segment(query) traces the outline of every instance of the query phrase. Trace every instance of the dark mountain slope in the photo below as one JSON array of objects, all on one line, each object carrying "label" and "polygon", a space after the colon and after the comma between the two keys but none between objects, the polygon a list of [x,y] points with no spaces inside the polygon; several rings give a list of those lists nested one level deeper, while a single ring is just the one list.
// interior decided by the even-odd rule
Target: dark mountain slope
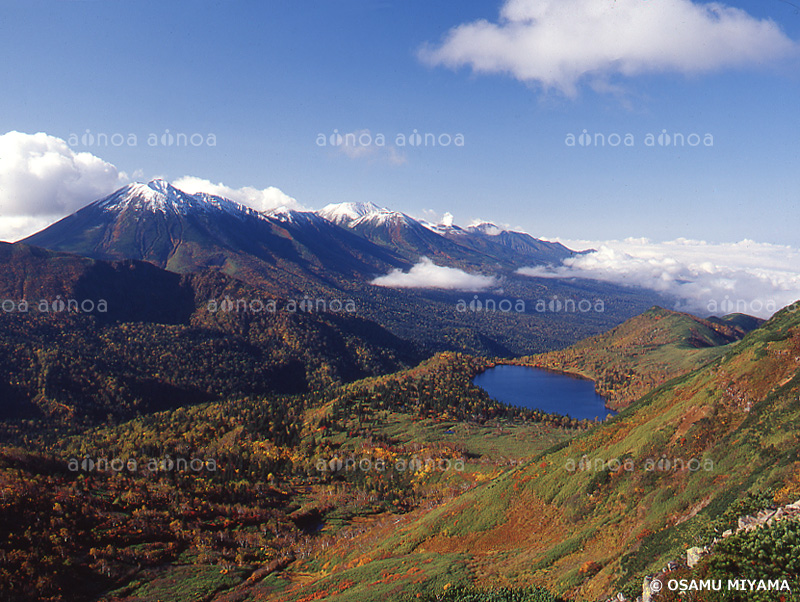
[{"label": "dark mountain slope", "polygon": [[109,196],[93,203],[23,241],[28,244],[105,260],[136,259],[150,262],[167,270],[184,273],[211,268],[269,287],[274,293],[285,296],[308,290],[309,282],[372,277],[395,267],[405,267],[410,265],[397,255],[314,215],[303,220],[268,216],[229,200],[204,194],[189,195],[160,180],[145,184],[130,184]]},{"label": "dark mountain slope", "polygon": [[[358,307],[358,315],[382,325],[395,335],[423,345],[431,352],[449,350],[507,356],[538,352],[569,345],[580,339],[605,330],[665,299],[651,292],[585,280],[563,281],[529,278],[514,273],[518,267],[561,259],[573,253],[561,245],[539,241],[521,233],[499,233],[486,228],[459,229],[460,234],[449,236],[456,229],[427,226],[407,216],[370,206],[351,205],[317,213],[280,210],[265,215],[223,198],[203,194],[189,195],[158,179],[148,184],[131,184],[26,239],[28,243],[99,259],[142,259],[181,275],[212,269],[258,287],[275,298],[353,299]],[[433,257],[437,266],[449,266],[494,278],[495,285],[481,297],[513,303],[514,311],[477,312],[459,307],[474,298],[471,293],[438,289],[439,277],[431,277],[431,288],[401,289],[372,285],[373,279],[397,269],[407,272],[424,253]],[[536,309],[554,300],[559,308],[568,300],[576,304],[581,298],[595,307],[600,300],[603,310],[585,312]],[[526,309],[517,312],[518,300]]]},{"label": "dark mountain slope", "polygon": [[[421,359],[413,347],[377,325],[356,316],[350,305],[320,308],[269,297],[261,290],[214,271],[180,275],[162,270],[148,263],[134,261],[106,262],[43,250],[21,244],[0,246],[0,297],[6,300],[0,323],[0,411],[4,417],[26,415],[52,415],[66,420],[95,421],[109,414],[118,417],[223,397],[281,392],[294,393],[390,371]],[[91,311],[82,311],[85,301],[90,303]]]}]

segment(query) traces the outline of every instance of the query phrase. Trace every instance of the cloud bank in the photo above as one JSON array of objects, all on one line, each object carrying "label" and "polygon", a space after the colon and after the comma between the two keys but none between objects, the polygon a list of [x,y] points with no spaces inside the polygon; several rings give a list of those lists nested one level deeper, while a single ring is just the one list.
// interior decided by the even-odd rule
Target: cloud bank
[{"label": "cloud bank", "polygon": [[192,176],[184,176],[173,182],[175,187],[189,194],[201,192],[223,197],[241,203],[259,211],[268,211],[282,207],[298,210],[305,209],[297,200],[286,194],[278,188],[271,186],[264,189],[259,189],[252,187],[232,188],[221,183],[215,184],[208,180]]},{"label": "cloud bank", "polygon": [[559,90],[568,95],[576,95],[579,81],[588,77],[598,90],[609,89],[608,78],[613,75],[632,76],[656,72],[695,74],[728,68],[760,64],[792,53],[798,48],[773,21],[756,19],[744,11],[718,2],[702,3],[685,0],[613,0],[507,0],[502,8],[498,24],[483,20],[462,24],[450,30],[439,45],[425,45],[419,52],[420,59],[429,64],[457,68],[468,65],[474,72],[508,74],[521,81]]},{"label": "cloud bank", "polygon": [[623,241],[592,242],[588,241],[560,241],[572,248],[595,247],[595,252],[567,259],[559,266],[537,266],[517,270],[523,275],[548,278],[586,278],[646,288],[673,296],[676,300],[675,309],[703,316],[740,312],[767,318],[779,309],[800,299],[800,250],[791,247],[747,240],[736,243],[715,244],[684,239],[655,244],[647,239],[627,239]]},{"label": "cloud bank", "polygon": [[87,152],[74,152],[64,140],[43,133],[29,134],[13,131],[0,135],[0,240],[17,240],[80,208],[89,201],[106,196],[128,182],[128,176],[113,165]]},{"label": "cloud bank", "polygon": [[378,277],[371,282],[375,285],[394,288],[430,288],[465,291],[481,291],[496,285],[497,281],[493,277],[471,274],[459,269],[435,265],[428,257],[422,257],[419,262],[407,272],[397,269],[384,276]]}]

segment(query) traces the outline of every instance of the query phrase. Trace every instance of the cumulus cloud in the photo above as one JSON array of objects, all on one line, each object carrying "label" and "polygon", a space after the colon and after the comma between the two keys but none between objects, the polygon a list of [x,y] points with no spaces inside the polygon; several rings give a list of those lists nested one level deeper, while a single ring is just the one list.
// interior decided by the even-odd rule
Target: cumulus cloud
[{"label": "cumulus cloud", "polygon": [[192,194],[201,192],[223,197],[241,203],[259,211],[268,211],[282,207],[298,210],[305,209],[297,200],[286,194],[278,188],[271,186],[264,189],[259,189],[252,187],[232,188],[221,183],[216,184],[208,180],[192,176],[185,176],[173,182],[175,187],[187,193]]},{"label": "cumulus cloud", "polygon": [[469,65],[476,73],[507,73],[519,80],[559,90],[573,96],[581,79],[588,78],[597,91],[609,87],[608,78],[613,75],[631,76],[655,72],[701,73],[728,68],[760,64],[792,53],[798,48],[773,21],[754,18],[745,11],[716,2],[701,3],[690,0],[613,0],[507,0],[501,10],[499,23],[483,20],[462,24],[450,30],[439,45],[424,45],[418,54],[425,63],[456,68]]},{"label": "cumulus cloud", "polygon": [[800,250],[791,247],[747,240],[736,243],[715,244],[686,239],[657,243],[644,239],[627,239],[623,241],[592,242],[588,241],[561,241],[573,248],[594,247],[596,251],[564,260],[562,265],[523,268],[517,271],[527,276],[550,278],[586,278],[642,287],[670,295],[676,299],[675,309],[703,316],[740,312],[767,318],[777,310],[800,299]]},{"label": "cumulus cloud", "polygon": [[[86,205],[111,193],[131,181],[128,175],[111,164],[87,152],[76,152],[62,139],[43,133],[29,134],[13,131],[0,135],[0,240],[15,241],[35,233],[61,218],[74,212]],[[253,187],[233,188],[194,176],[185,176],[175,181],[173,185],[189,193],[204,192],[228,198],[264,212],[284,206],[291,209],[303,209],[299,202],[275,187],[259,189]],[[140,179],[143,174],[136,172],[133,177]]]},{"label": "cumulus cloud", "polygon": [[423,209],[421,213],[423,215],[419,220],[428,225],[430,228],[434,229],[438,226],[453,227],[455,218],[452,213],[448,212],[441,214],[438,212],[431,209]]},{"label": "cumulus cloud", "polygon": [[18,216],[4,217],[0,216],[0,241],[11,242],[19,241],[29,236],[46,228],[63,217],[63,215],[55,215],[47,217],[34,217]]},{"label": "cumulus cloud", "polygon": [[481,291],[496,285],[497,281],[493,277],[471,274],[459,269],[435,265],[428,257],[422,257],[418,263],[407,272],[397,269],[384,276],[379,277],[371,282],[376,285],[394,288],[430,288],[465,291]]},{"label": "cumulus cloud", "polygon": [[76,210],[92,201],[107,195],[128,182],[128,176],[114,166],[87,152],[74,152],[64,140],[44,133],[29,134],[13,131],[0,135],[0,240],[17,240]]}]

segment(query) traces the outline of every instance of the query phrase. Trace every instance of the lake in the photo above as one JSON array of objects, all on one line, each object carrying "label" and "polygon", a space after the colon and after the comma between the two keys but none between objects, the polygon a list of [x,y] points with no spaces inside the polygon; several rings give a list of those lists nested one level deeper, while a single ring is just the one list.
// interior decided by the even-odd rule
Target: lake
[{"label": "lake", "polygon": [[594,381],[574,377],[537,368],[508,365],[499,365],[478,375],[473,379],[473,383],[483,389],[492,397],[502,402],[516,406],[564,415],[578,419],[587,419],[604,418],[615,413],[605,407],[605,399],[594,391]]}]

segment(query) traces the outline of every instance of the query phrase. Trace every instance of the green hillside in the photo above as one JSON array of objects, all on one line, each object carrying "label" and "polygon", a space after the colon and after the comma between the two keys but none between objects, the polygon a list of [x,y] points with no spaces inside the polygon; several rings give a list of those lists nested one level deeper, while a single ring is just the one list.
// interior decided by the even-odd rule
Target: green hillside
[{"label": "green hillside", "polygon": [[[646,358],[662,354],[678,366],[682,355],[714,350],[711,362],[660,385],[613,418],[599,425],[506,406],[471,384],[472,377],[495,361],[456,353],[440,354],[411,369],[293,395],[239,396],[145,416],[121,424],[95,428],[27,450],[4,448],[0,454],[2,528],[10,534],[13,548],[0,571],[0,592],[19,600],[198,601],[344,602],[375,597],[391,601],[472,600],[552,601],[556,597],[592,601],[623,591],[630,600],[641,592],[642,578],[685,556],[687,547],[709,545],[743,515],[800,498],[800,374],[800,314],[784,311],[737,343],[725,344],[726,334],[665,310],[654,310],[617,330],[612,351],[585,345],[589,352],[620,354],[649,339]],[[678,575],[782,574],[792,570],[794,526],[782,524],[755,534],[736,534],[693,570],[677,567]],[[216,470],[148,468],[147,458],[167,462],[177,458],[213,459]],[[85,468],[81,462],[106,458],[136,459],[135,469]],[[687,339],[721,346],[701,348],[686,343]]]},{"label": "green hillside", "polygon": [[585,339],[566,349],[522,358],[514,363],[540,367],[578,374],[595,381],[598,393],[607,398],[610,408],[622,409],[648,391],[675,377],[695,369],[718,357],[725,352],[724,346],[739,340],[748,332],[764,321],[743,315],[703,320],[689,314],[654,307],[649,310],[604,333]]},{"label": "green hillside", "polygon": [[765,503],[785,503],[800,497],[800,407],[796,404],[800,387],[800,315],[785,310],[708,365],[658,387],[618,416],[436,509],[364,552],[362,558],[374,559],[404,555],[463,552],[469,555],[467,562],[478,584],[539,585],[572,598],[591,600],[623,590],[631,597],[639,593],[644,574],[656,571],[668,561],[685,556],[686,547],[703,543],[730,526],[748,495]]}]

